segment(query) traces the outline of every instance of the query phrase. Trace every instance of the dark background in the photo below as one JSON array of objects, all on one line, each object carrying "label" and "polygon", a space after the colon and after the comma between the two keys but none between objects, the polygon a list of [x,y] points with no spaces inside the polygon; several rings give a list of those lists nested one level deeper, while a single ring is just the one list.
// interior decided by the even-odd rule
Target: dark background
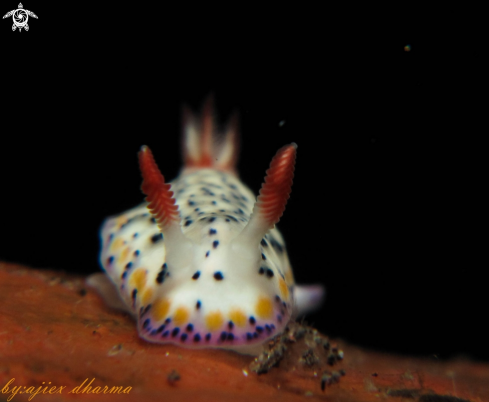
[{"label": "dark background", "polygon": [[[142,144],[150,145],[163,173],[169,180],[177,175],[180,167],[179,141],[181,104],[186,103],[197,112],[210,92],[214,93],[221,125],[235,108],[240,112],[242,141],[239,169],[243,181],[257,194],[272,156],[280,146],[294,141],[299,145],[293,193],[279,226],[285,237],[297,283],[324,283],[328,293],[324,307],[309,318],[320,330],[358,345],[379,350],[440,358],[462,355],[489,361],[487,342],[487,212],[487,149],[484,142],[488,127],[483,123],[477,69],[482,59],[480,51],[452,38],[425,34],[420,24],[397,17],[389,22],[373,18],[376,10],[320,10],[296,8],[248,9],[245,5],[226,10],[206,6],[177,10],[141,4],[113,6],[109,4],[46,6],[33,2],[22,3],[40,19],[29,18],[30,32],[11,32],[12,19],[0,20],[1,58],[0,197],[0,259],[40,268],[52,268],[86,275],[98,271],[99,229],[103,219],[142,202],[136,154]],[[2,3],[2,15],[17,6],[16,1]]]}]

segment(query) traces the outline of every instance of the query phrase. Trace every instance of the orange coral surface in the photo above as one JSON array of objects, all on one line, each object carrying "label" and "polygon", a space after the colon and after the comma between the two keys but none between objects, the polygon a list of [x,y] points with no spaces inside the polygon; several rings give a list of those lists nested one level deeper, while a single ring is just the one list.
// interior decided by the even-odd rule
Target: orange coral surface
[{"label": "orange coral surface", "polygon": [[[310,400],[339,401],[398,401],[407,400],[425,402],[489,401],[489,365],[462,360],[443,362],[426,359],[411,358],[366,351],[340,341],[332,342],[344,351],[344,359],[339,366],[347,372],[338,383],[328,385],[321,391],[321,379],[323,371],[329,369],[323,362],[304,364],[304,343],[292,340],[287,345],[283,360],[267,373],[259,375],[251,370],[256,363],[252,357],[217,349],[198,350],[184,349],[174,345],[151,344],[139,338],[134,322],[128,315],[107,308],[100,297],[84,286],[84,278],[53,271],[36,270],[14,264],[0,263],[0,401],[12,400],[17,401],[27,400],[36,389],[41,392],[31,399],[35,401],[95,400],[106,401],[263,401],[279,400],[283,402]],[[93,378],[91,391],[100,390],[99,394],[81,392]],[[78,393],[69,393],[86,380]],[[113,393],[103,395],[104,386]]]}]

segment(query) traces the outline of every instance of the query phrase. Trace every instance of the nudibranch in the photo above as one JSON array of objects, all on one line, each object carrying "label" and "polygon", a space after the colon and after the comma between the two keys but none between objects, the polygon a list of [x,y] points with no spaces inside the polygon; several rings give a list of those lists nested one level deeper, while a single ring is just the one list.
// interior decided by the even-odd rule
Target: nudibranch
[{"label": "nudibranch", "polygon": [[139,335],[147,341],[159,343],[172,343],[191,348],[223,348],[256,355],[267,340],[282,332],[292,316],[310,310],[320,303],[324,292],[321,285],[296,286],[282,236],[275,226],[283,214],[292,186],[297,147],[294,143],[282,147],[273,158],[257,198],[240,180],[236,172],[238,149],[237,119],[233,116],[225,133],[218,136],[214,131],[212,100],[205,103],[201,119],[196,119],[189,110],[184,110],[183,150],[184,166],[177,178],[168,184],[160,172],[149,148],[143,145],[138,156],[143,179],[142,190],[146,197],[146,202],[118,216],[110,217],[104,222],[101,232],[102,248],[100,262],[110,281],[94,275],[88,283],[97,288],[111,306],[122,306],[136,318]]}]

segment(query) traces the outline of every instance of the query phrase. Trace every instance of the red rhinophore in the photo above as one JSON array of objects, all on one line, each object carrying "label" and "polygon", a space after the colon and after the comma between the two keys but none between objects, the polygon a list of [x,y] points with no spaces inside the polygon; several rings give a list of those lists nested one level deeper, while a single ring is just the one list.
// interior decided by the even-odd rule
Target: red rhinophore
[{"label": "red rhinophore", "polygon": [[294,173],[297,145],[294,142],[281,148],[276,154],[272,160],[266,176],[259,193],[255,207],[255,210],[266,223],[272,226],[278,222],[283,213],[290,194]]},{"label": "red rhinophore", "polygon": [[173,221],[179,222],[178,208],[173,197],[173,193],[170,189],[171,185],[165,183],[164,177],[161,173],[155,161],[151,150],[146,146],[142,146],[140,152],[138,153],[140,169],[142,174],[143,180],[141,188],[146,197],[148,203],[148,207],[152,214],[156,219],[161,229],[168,225]]}]

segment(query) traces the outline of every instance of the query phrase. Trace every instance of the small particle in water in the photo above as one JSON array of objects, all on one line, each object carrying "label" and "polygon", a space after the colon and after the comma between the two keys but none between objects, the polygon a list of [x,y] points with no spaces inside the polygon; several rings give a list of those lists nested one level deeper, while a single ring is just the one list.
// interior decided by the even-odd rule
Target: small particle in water
[{"label": "small particle in water", "polygon": [[404,51],[409,52],[411,49],[411,45],[408,44],[404,46]]},{"label": "small particle in water", "polygon": [[279,128],[280,127],[284,126],[285,122],[285,120],[281,120],[278,124]]}]

